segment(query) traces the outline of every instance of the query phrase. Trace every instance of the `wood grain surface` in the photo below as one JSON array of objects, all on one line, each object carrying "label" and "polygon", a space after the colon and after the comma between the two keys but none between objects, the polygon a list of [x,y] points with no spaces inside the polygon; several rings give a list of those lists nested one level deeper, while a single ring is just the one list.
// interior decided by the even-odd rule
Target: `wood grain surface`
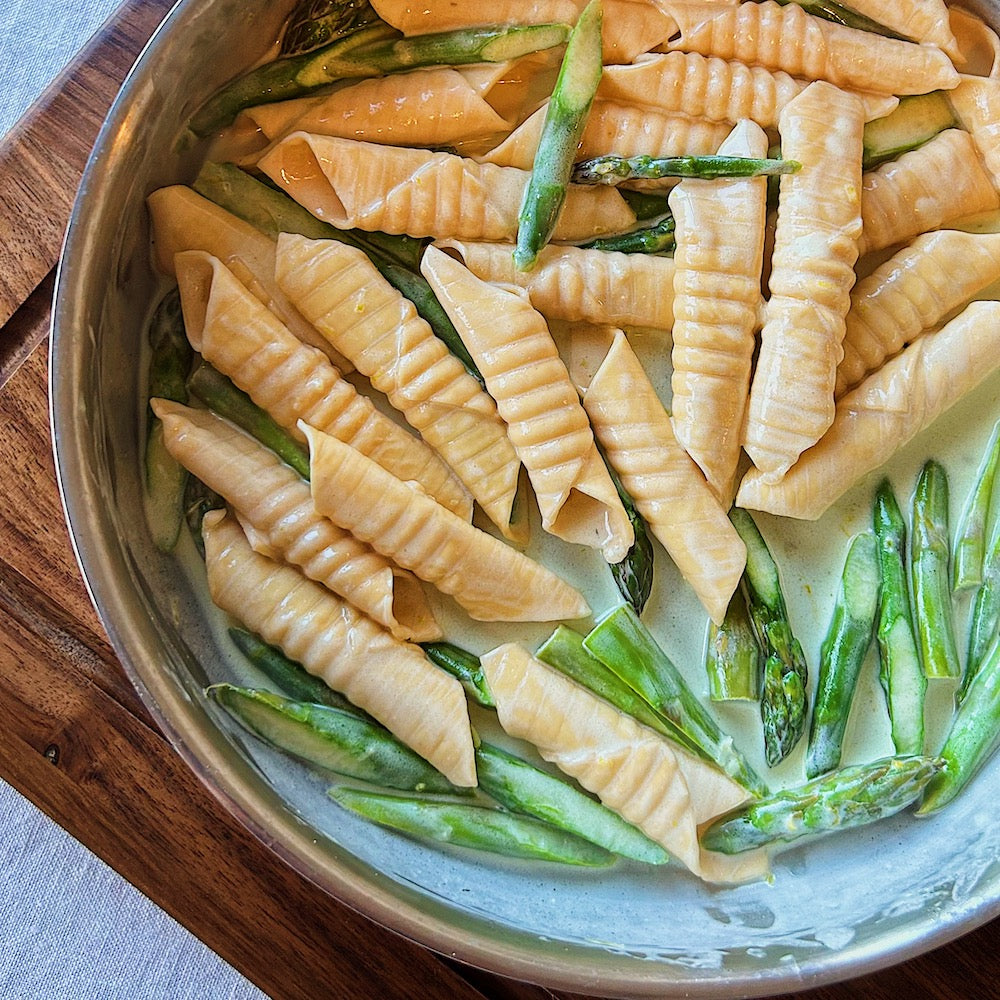
[{"label": "wood grain surface", "polygon": [[[136,53],[169,7],[162,0],[129,0],[109,27],[90,45],[0,147],[0,459],[6,472],[0,479],[0,769],[0,775],[274,998],[420,998],[424,1000],[569,1000],[573,997],[455,965],[370,923],[303,880],[240,826],[199,783],[156,728],[125,676],[89,602],[64,525],[51,454],[46,392],[47,336],[53,269],[82,167],[105,112]],[[865,978],[793,994],[799,1000],[1000,999],[1000,921],[922,957]]]}]

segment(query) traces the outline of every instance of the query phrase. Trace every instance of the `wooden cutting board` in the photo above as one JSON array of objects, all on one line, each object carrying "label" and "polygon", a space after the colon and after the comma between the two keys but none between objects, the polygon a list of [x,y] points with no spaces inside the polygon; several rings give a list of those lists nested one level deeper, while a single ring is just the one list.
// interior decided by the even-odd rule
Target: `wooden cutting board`
[{"label": "wooden cutting board", "polygon": [[[285,866],[222,809],[181,761],[147,714],[120,666],[87,597],[64,525],[51,454],[46,390],[47,342],[52,274],[80,174],[104,114],[134,58],[168,9],[167,0],[129,0],[0,146],[0,463],[0,616],[0,775],[271,996],[283,1000],[318,997],[441,1000],[573,1000],[570,996],[461,967],[372,924],[324,894]],[[1000,998],[1000,920],[934,952],[864,979],[794,994],[800,1000],[897,1000],[901,997],[953,1000]]]}]

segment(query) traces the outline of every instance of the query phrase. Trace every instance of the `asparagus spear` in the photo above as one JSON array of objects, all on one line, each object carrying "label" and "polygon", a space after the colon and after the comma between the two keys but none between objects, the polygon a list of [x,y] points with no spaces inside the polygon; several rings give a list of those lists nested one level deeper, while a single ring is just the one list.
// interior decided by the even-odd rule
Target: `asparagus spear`
[{"label": "asparagus spear", "polygon": [[715,763],[723,772],[755,795],[763,794],[767,788],[735,746],[731,737],[723,732],[690,689],[680,673],[629,605],[621,605],[601,620],[583,640],[583,646],[681,731],[704,758]]},{"label": "asparagus spear", "polygon": [[968,498],[955,536],[952,586],[956,591],[977,586],[983,581],[983,567],[993,491],[1000,459],[1000,420],[994,426],[991,437],[978,472],[976,483]]},{"label": "asparagus spear", "polygon": [[301,0],[292,10],[282,35],[280,50],[281,56],[299,55],[316,49],[341,37],[345,37],[380,20],[378,14],[367,0]]},{"label": "asparagus spear", "polygon": [[457,794],[459,790],[431,765],[381,726],[356,714],[326,705],[295,701],[270,692],[226,684],[215,684],[206,689],[205,695],[222,707],[247,730],[271,745],[309,763],[345,776],[391,788],[416,791]]},{"label": "asparagus spear", "polygon": [[476,750],[477,769],[480,786],[484,791],[507,809],[529,815],[605,848],[615,854],[651,864],[664,864],[670,861],[670,855],[665,849],[617,814],[561,778],[539,769],[499,748],[483,743]]},{"label": "asparagus spear", "polygon": [[676,248],[675,229],[675,221],[673,215],[666,215],[649,225],[637,228],[625,233],[595,239],[580,245],[584,248],[603,250],[607,252],[646,253],[660,253],[671,252]]},{"label": "asparagus spear", "polygon": [[702,834],[701,843],[705,849],[733,854],[778,842],[790,842],[802,837],[864,825],[895,814],[916,801],[930,781],[941,772],[943,762],[938,758],[919,756],[896,756],[831,772],[795,788],[783,790],[731,812],[713,822]]},{"label": "asparagus spear", "polygon": [[791,160],[718,155],[658,157],[645,154],[627,157],[613,154],[606,154],[577,163],[572,170],[572,178],[575,183],[587,185],[615,185],[634,180],[656,180],[679,177],[707,179],[778,176],[797,172],[802,166],[799,162]]},{"label": "asparagus spear", "polygon": [[965,676],[958,693],[958,701],[964,699],[974,678],[981,667],[1000,628],[1000,518],[994,524],[988,548],[984,560],[982,573],[983,579],[976,592],[971,611],[969,639]]},{"label": "asparagus spear", "polygon": [[187,383],[190,391],[215,412],[236,424],[274,452],[303,478],[308,480],[310,475],[308,450],[293,438],[245,393],[204,360],[190,376]]},{"label": "asparagus spear", "polygon": [[232,164],[217,164],[209,162],[202,167],[192,187],[202,195],[274,239],[282,232],[297,233],[311,239],[334,239],[362,250],[386,280],[410,301],[436,334],[462,362],[469,372],[482,383],[482,378],[454,326],[419,270],[419,264],[426,242],[404,235],[339,230],[318,219],[283,192],[259,180]]},{"label": "asparagus spear", "polygon": [[419,837],[519,858],[537,859],[591,867],[610,865],[615,856],[600,847],[536,819],[478,805],[364,791],[338,785],[328,791],[329,796],[343,807],[378,823]]},{"label": "asparagus spear", "polygon": [[224,498],[206,485],[194,475],[188,475],[184,493],[183,504],[184,516],[196,548],[201,558],[205,559],[205,549],[202,531],[202,522],[205,514],[212,510],[225,508],[226,504]]},{"label": "asparagus spear", "polygon": [[601,0],[591,0],[580,15],[570,35],[557,79],[548,106],[531,173],[519,214],[514,260],[518,270],[527,271],[533,266],[540,250],[550,239],[566,196],[574,159],[602,74],[602,35],[603,9]]},{"label": "asparagus spear", "polygon": [[189,121],[189,128],[197,137],[207,137],[230,123],[241,110],[256,105],[295,98],[339,80],[374,77],[431,65],[456,65],[489,62],[503,62],[563,44],[568,37],[568,28],[560,23],[522,26],[490,25],[404,38],[384,23],[376,22],[312,51],[267,63],[230,82],[214,94]]},{"label": "asparagus spear", "polygon": [[479,705],[489,708],[495,708],[495,702],[489,689],[478,657],[471,653],[451,643],[445,642],[432,642],[421,644],[426,655],[432,662],[457,678],[462,684],[467,694]]},{"label": "asparagus spear", "polygon": [[[162,424],[147,407],[147,437],[145,451],[145,481],[148,521],[154,543],[160,551],[171,552],[176,545],[183,520],[183,496],[188,477],[186,471],[170,454],[164,442]],[[185,380],[192,362],[193,352],[186,337],[178,289],[174,286],[160,301],[150,320],[148,335],[151,353],[148,371],[148,390],[150,398],[165,398],[184,403],[188,400]]]},{"label": "asparagus spear", "polygon": [[608,566],[621,596],[641,615],[651,593],[654,567],[654,551],[645,522],[612,466],[605,460],[606,466],[633,528],[634,541],[623,560]]},{"label": "asparagus spear", "polygon": [[873,533],[865,532],[854,537],[848,551],[830,625],[821,648],[819,669],[806,760],[806,775],[812,778],[838,767],[841,760],[843,738],[858,677],[872,642],[878,599],[880,575],[876,541]]},{"label": "asparagus spear", "polygon": [[763,660],[762,651],[750,619],[745,595],[742,589],[737,589],[729,603],[724,620],[720,626],[709,620],[705,662],[711,701],[743,700],[758,701],[760,694],[760,677]]},{"label": "asparagus spear", "polygon": [[944,769],[930,784],[917,815],[928,814],[941,808],[953,799],[975,775],[994,751],[1000,739],[1000,635],[996,635],[978,670],[972,678],[953,718],[951,727],[941,752],[945,765]]},{"label": "asparagus spear", "polygon": [[919,475],[912,503],[912,527],[909,564],[913,614],[917,641],[924,672],[928,678],[957,677],[962,673],[954,637],[953,616],[949,578],[948,482],[945,471],[937,461],[929,460]]},{"label": "asparagus spear", "polygon": [[917,754],[922,751],[924,733],[923,710],[926,681],[920,662],[910,616],[910,604],[904,563],[905,543],[905,525],[889,481],[883,481],[876,493],[874,508],[874,526],[878,547],[880,568],[879,605],[876,633],[880,652],[880,680],[886,695],[894,746],[898,754]]},{"label": "asparagus spear", "polygon": [[743,577],[751,618],[765,654],[761,703],[765,757],[769,766],[774,766],[787,756],[799,741],[805,729],[807,709],[806,692],[808,669],[803,651],[791,628],[775,562],[753,519],[745,510],[734,508],[730,513],[730,518],[747,547],[747,562]]}]

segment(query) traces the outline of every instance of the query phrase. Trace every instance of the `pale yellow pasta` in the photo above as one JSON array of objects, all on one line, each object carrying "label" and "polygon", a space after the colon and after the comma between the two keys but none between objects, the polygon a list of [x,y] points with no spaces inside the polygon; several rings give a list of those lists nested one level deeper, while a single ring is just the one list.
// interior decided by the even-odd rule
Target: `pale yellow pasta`
[{"label": "pale yellow pasta", "polygon": [[959,86],[948,95],[953,109],[960,123],[970,134],[995,188],[1000,189],[1000,80],[965,76]]},{"label": "pale yellow pasta", "polygon": [[917,235],[970,215],[993,210],[1000,206],[1000,195],[980,160],[973,137],[961,129],[948,129],[921,146],[864,174],[862,204],[863,231],[859,243],[859,252],[865,254],[910,240]]},{"label": "pale yellow pasta", "polygon": [[777,226],[769,282],[770,297],[765,308],[759,353],[748,404],[743,446],[762,475],[769,480],[780,480],[802,452],[817,442],[833,421],[836,370],[840,360],[861,229],[861,163],[864,114],[858,99],[825,82],[814,83],[785,107],[780,124],[783,155],[802,164],[801,170],[781,177]]},{"label": "pale yellow pasta", "polygon": [[459,681],[430,663],[418,646],[402,642],[294,568],[253,552],[237,522],[215,511],[205,517],[204,532],[209,589],[214,603],[330,686],[371,715],[458,786],[473,787],[477,782],[473,741],[466,698]]},{"label": "pale yellow pasta", "polygon": [[437,245],[458,254],[469,269],[480,278],[494,283],[516,285],[527,290],[533,307],[548,318],[629,327],[634,326],[669,330],[673,322],[672,301],[672,284],[675,266],[673,258],[646,254],[629,254],[550,244],[541,250],[531,271],[520,271],[514,265],[510,246],[506,244],[442,240]]},{"label": "pale yellow pasta", "polygon": [[[702,470],[711,488],[728,509],[734,489],[760,307],[767,191],[766,178],[707,181],[687,178],[672,190],[668,199],[675,219],[675,250],[672,400],[672,425],[678,441]],[[721,155],[767,157],[768,138],[759,126],[745,120],[718,149]]]},{"label": "pale yellow pasta", "polygon": [[661,542],[713,620],[720,623],[742,575],[746,558],[745,546],[700,470],[675,438],[669,418],[623,333],[619,332],[584,394],[583,403],[598,441],[653,535]]},{"label": "pale yellow pasta", "polygon": [[164,428],[164,441],[171,455],[195,476],[226,499],[252,534],[254,546],[267,555],[296,565],[310,578],[335,593],[400,638],[426,642],[442,636],[418,582],[346,531],[318,513],[307,483],[263,445],[207,410],[196,410],[171,401],[156,399],[152,405]]},{"label": "pale yellow pasta", "polygon": [[942,230],[922,235],[857,284],[854,290],[843,344],[844,356],[837,370],[836,396],[840,397],[923,332],[937,326],[955,310],[1000,278],[1000,234],[974,234],[960,231]]},{"label": "pale yellow pasta", "polygon": [[502,541],[464,521],[335,438],[303,425],[310,443],[310,483],[316,508],[379,552],[455,599],[473,619],[484,621],[546,621],[581,618],[591,612],[579,591],[537,562]]},{"label": "pale yellow pasta", "polygon": [[954,57],[955,64],[961,73],[992,78],[997,76],[1000,71],[1000,37],[980,18],[958,7],[950,7],[949,12],[949,25],[955,39],[957,51]]},{"label": "pale yellow pasta", "polygon": [[680,0],[661,4],[679,25],[680,37],[670,42],[668,48],[741,61],[813,80],[825,80],[845,88],[897,96],[952,88],[958,84],[958,75],[947,55],[935,46],[919,45],[849,28],[808,14],[795,2],[783,7],[772,0],[742,3],[734,7],[710,3],[687,3]]},{"label": "pale yellow pasta", "polygon": [[543,529],[562,539],[599,549],[609,563],[622,560],[635,540],[632,527],[613,482],[597,450],[588,420],[543,318],[520,290],[486,283],[453,258],[433,246],[426,250],[420,267],[476,363],[507,425],[509,438],[526,469],[540,509]]},{"label": "pale yellow pasta", "polygon": [[821,441],[805,453],[780,483],[770,483],[752,469],[741,483],[736,502],[738,506],[809,520],[819,518],[832,504],[865,475],[878,468],[936,418],[1000,367],[1000,301],[974,302],[939,331],[923,335],[838,401],[835,421]]},{"label": "pale yellow pasta", "polygon": [[356,366],[442,457],[471,492],[487,515],[506,534],[513,534],[511,516],[521,466],[492,400],[402,295],[381,276],[363,252],[334,240],[314,241],[296,235],[282,234],[278,242],[276,278],[287,295],[336,347],[351,358]]},{"label": "pale yellow pasta", "polygon": [[[529,171],[498,167],[448,153],[381,145],[325,136],[294,133],[276,144],[259,162],[260,168],[313,215],[340,229],[355,228],[421,237],[425,236],[512,241],[516,237],[519,211],[529,176]],[[580,241],[603,233],[624,231],[635,224],[635,215],[615,188],[585,189],[571,185],[553,238]]]},{"label": "pale yellow pasta", "polygon": [[376,409],[373,403],[342,378],[324,355],[298,341],[271,312],[257,301],[219,260],[199,251],[188,251],[177,256],[176,269],[188,338],[203,358],[229,377],[288,432],[304,441],[296,423],[301,419],[346,442],[403,480],[413,481],[436,500],[468,520],[472,515],[472,496],[435,451]]},{"label": "pale yellow pasta", "polygon": [[158,270],[169,276],[175,276],[174,260],[177,253],[189,250],[202,250],[220,259],[236,274],[240,281],[284,323],[299,340],[324,352],[342,373],[349,373],[354,367],[322,337],[288,300],[274,281],[275,242],[254,227],[233,215],[186,186],[174,185],[154,191],[147,200],[151,223],[153,257]]},{"label": "pale yellow pasta", "polygon": [[850,9],[893,30],[898,34],[915,42],[937,46],[953,58],[957,57],[958,49],[949,21],[949,9],[944,0],[866,0],[850,0]]},{"label": "pale yellow pasta", "polygon": [[[605,67],[596,98],[652,109],[732,124],[748,118],[764,128],[776,128],[781,109],[808,85],[808,81],[793,78],[788,73],[696,53],[679,51],[642,57],[632,65]],[[865,105],[865,119],[879,118],[891,112],[898,103],[896,96],[858,94]]]},{"label": "pale yellow pasta", "polygon": [[[727,124],[606,100],[595,100],[576,154],[577,161],[610,152],[624,156],[645,155],[662,156],[707,155],[715,152],[730,130]],[[478,158],[484,163],[524,170],[531,169],[542,131],[547,107],[547,103],[537,110],[496,147]]]},{"label": "pale yellow pasta", "polygon": [[701,850],[698,840],[698,826],[746,801],[747,793],[722,773],[643,726],[512,642],[488,651],[480,660],[496,702],[499,722],[509,735],[534,743],[543,758],[551,762],[664,847],[694,873],[712,882],[739,882],[763,877],[768,869],[766,855],[758,850],[730,857]]}]

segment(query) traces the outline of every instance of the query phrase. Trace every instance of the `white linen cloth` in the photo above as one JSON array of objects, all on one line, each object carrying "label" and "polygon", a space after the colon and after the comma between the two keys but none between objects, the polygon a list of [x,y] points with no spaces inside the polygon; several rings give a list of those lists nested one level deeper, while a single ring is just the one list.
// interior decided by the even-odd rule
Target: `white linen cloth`
[{"label": "white linen cloth", "polygon": [[[266,996],[151,901],[58,826],[10,786],[0,780],[0,1000],[257,1000]],[[119,5],[119,0],[4,0],[0,34],[0,136],[4,136],[77,51]]]}]

